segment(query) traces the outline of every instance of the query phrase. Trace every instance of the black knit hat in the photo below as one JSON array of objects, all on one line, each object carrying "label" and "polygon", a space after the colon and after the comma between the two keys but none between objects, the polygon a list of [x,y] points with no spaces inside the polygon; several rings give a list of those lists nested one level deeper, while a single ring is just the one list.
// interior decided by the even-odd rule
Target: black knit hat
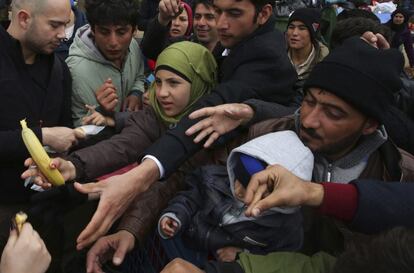
[{"label": "black knit hat", "polygon": [[301,8],[294,11],[289,18],[288,22],[288,26],[291,22],[295,21],[299,21],[303,23],[307,28],[310,33],[311,38],[313,43],[314,42],[315,42],[320,25],[321,17],[321,13],[319,9],[311,8]]},{"label": "black knit hat", "polygon": [[380,50],[373,47],[358,37],[353,37],[346,40],[341,46],[337,48],[321,62],[315,66],[304,86],[305,91],[311,87],[317,87],[327,91],[337,96],[346,101],[365,115],[373,118],[380,122],[384,121],[384,114],[387,110],[394,102],[393,94],[401,89],[402,83],[400,76],[403,68],[404,60],[402,55],[398,50],[394,49]]}]

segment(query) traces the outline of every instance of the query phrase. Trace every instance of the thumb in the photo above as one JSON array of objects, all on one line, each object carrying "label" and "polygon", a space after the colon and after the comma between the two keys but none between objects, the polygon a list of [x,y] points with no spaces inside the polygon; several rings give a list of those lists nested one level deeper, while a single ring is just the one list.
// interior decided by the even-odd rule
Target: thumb
[{"label": "thumb", "polygon": [[79,127],[74,129],[75,138],[78,139],[82,139],[86,137],[86,133],[85,132],[82,128]]},{"label": "thumb", "polygon": [[52,160],[50,162],[50,168],[54,169],[58,169],[58,171],[61,166],[61,162],[62,164],[61,160],[63,159],[57,158],[52,158]]},{"label": "thumb", "polygon": [[112,83],[112,79],[111,78],[107,78],[105,82],[106,83]]},{"label": "thumb", "polygon": [[96,106],[92,106],[87,104],[85,104],[85,108],[89,110],[90,111],[92,112],[90,113],[94,113],[96,110]]},{"label": "thumb", "polygon": [[100,184],[101,183],[92,183],[82,184],[78,182],[75,182],[74,185],[75,189],[79,192],[81,193],[88,194],[88,200],[95,200],[99,199],[102,192],[102,188]]},{"label": "thumb", "polygon": [[86,194],[101,192],[102,191],[100,186],[99,183],[92,183],[82,184],[78,182],[75,182],[74,185],[75,189],[80,192]]},{"label": "thumb", "polygon": [[18,238],[17,232],[16,228],[12,228],[14,229],[10,230],[10,234],[6,245],[4,249],[4,252],[6,252],[8,248],[13,248],[16,243],[16,242]]},{"label": "thumb", "polygon": [[128,243],[125,241],[121,240],[119,245],[114,254],[113,260],[113,264],[119,266],[123,261],[128,250]]},{"label": "thumb", "polygon": [[260,214],[274,206],[276,206],[274,201],[272,203],[267,199],[269,198],[264,198],[266,199],[261,200],[254,204],[253,204],[251,209],[250,212],[252,215],[252,216],[256,217],[260,215]]}]

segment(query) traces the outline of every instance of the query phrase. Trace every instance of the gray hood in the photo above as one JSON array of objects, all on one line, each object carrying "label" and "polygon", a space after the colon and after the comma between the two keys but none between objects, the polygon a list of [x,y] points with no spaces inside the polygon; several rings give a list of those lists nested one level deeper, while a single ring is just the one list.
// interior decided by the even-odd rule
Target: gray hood
[{"label": "gray hood", "polygon": [[[249,155],[265,162],[269,165],[279,164],[287,169],[297,176],[307,181],[310,181],[312,177],[314,158],[312,152],[300,140],[295,132],[291,131],[281,131],[279,132],[271,133],[258,137],[232,150],[227,161],[227,167],[232,193],[234,197],[234,188],[235,176],[233,170],[236,163],[235,158],[235,153],[241,153]],[[290,213],[294,213],[299,207],[275,207],[270,210],[273,211],[287,214]]]}]

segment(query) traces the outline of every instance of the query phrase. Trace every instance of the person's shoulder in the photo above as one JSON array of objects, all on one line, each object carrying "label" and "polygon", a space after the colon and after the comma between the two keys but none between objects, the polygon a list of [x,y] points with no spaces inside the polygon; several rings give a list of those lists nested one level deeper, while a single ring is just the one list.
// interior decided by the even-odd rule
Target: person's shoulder
[{"label": "person's shoulder", "polygon": [[91,75],[96,68],[96,63],[87,59],[83,57],[77,56],[69,56],[65,61],[71,72],[72,76],[83,77],[87,77]]},{"label": "person's shoulder", "polygon": [[133,37],[131,40],[129,47],[130,50],[136,50],[138,49],[139,51],[139,45],[136,39]]},{"label": "person's shoulder", "polygon": [[60,55],[56,53],[54,53],[50,56],[52,57],[53,55],[53,60],[60,66],[63,71],[64,74],[70,74],[70,71],[68,66],[64,58]]},{"label": "person's shoulder", "polygon": [[273,30],[258,34],[241,43],[243,43],[240,47],[241,54],[249,56],[253,56],[257,59],[262,58],[279,58],[286,55],[286,44],[283,35],[278,30],[274,29]]},{"label": "person's shoulder", "polygon": [[255,138],[272,132],[276,132],[286,130],[291,130],[295,131],[295,116],[293,115],[289,115],[289,116],[278,118],[269,119],[258,123],[250,127],[249,132],[249,139]]}]

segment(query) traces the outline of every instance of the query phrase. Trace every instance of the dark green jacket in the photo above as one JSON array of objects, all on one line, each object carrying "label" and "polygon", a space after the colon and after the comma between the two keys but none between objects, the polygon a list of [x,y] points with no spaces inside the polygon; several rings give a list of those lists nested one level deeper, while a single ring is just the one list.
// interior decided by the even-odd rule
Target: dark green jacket
[{"label": "dark green jacket", "polygon": [[323,273],[327,273],[331,272],[336,261],[336,258],[324,252],[319,252],[310,257],[299,253],[289,252],[274,252],[276,253],[271,253],[265,256],[245,253],[240,253],[238,262],[246,273]]}]

